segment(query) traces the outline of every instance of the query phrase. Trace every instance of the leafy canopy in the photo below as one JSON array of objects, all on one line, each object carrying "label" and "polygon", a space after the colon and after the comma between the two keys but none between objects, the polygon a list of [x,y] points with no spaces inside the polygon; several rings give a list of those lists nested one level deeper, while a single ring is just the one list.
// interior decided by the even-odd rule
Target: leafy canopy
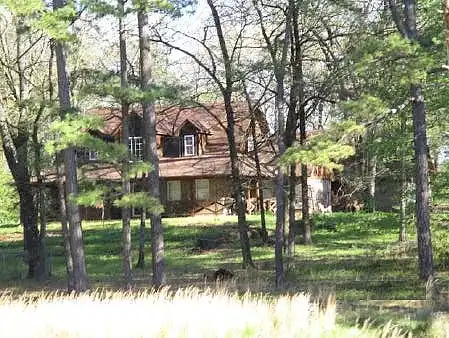
[{"label": "leafy canopy", "polygon": [[304,145],[297,144],[287,149],[280,161],[285,165],[297,163],[325,167],[331,170],[335,169],[340,170],[343,168],[341,161],[355,154],[354,146],[352,144],[355,137],[361,134],[364,130],[363,126],[358,125],[353,121],[348,121],[334,124],[327,130],[310,137]]}]

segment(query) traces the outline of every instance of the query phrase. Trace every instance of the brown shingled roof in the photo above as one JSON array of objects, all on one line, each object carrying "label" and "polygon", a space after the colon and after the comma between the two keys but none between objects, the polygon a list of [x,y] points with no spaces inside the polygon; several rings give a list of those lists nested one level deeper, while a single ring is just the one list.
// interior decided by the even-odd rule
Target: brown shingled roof
[{"label": "brown shingled roof", "polygon": [[[223,131],[227,124],[226,115],[224,104],[216,104],[197,106],[173,106],[167,107],[156,105],[157,119],[156,130],[159,135],[175,135],[184,124],[189,121],[203,133],[209,133],[213,130],[218,128]],[[119,108],[113,107],[107,108],[99,108],[91,109],[85,113],[92,114],[102,117],[105,122],[105,126],[101,132],[116,136],[120,134],[121,124],[121,112]],[[250,122],[250,116],[246,104],[242,103],[235,103],[233,107],[234,109],[235,126],[236,132],[247,130]],[[264,133],[269,132],[267,122],[259,116],[255,116]],[[131,113],[141,116],[141,109],[134,109]]]}]

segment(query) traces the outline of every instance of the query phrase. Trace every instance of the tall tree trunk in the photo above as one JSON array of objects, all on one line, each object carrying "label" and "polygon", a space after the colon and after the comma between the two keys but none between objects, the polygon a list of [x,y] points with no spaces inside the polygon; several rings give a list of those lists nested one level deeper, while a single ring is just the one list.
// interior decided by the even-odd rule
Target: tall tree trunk
[{"label": "tall tree trunk", "polygon": [[[427,154],[428,155],[426,128],[426,111],[422,85],[421,83],[412,83],[410,93],[412,102],[413,124],[414,143],[415,153],[415,167],[416,201],[417,233],[418,240],[419,262],[419,275],[421,279],[426,280],[433,279],[434,275],[433,257],[430,226],[429,193],[429,184]],[[399,31],[403,37],[413,43],[420,43],[417,29],[416,8],[416,4],[415,0],[404,0],[404,18],[403,22],[399,19],[399,14],[397,10],[395,0],[389,0],[389,4],[392,16]]]},{"label": "tall tree trunk", "polygon": [[2,104],[0,106],[0,134],[2,141],[2,146],[8,166],[12,174],[17,191],[19,196],[20,219],[24,229],[24,248],[28,254],[28,277],[33,278],[40,279],[39,272],[43,270],[40,269],[40,254],[39,231],[37,221],[37,212],[28,169],[28,141],[27,132],[23,131],[19,128],[18,133],[13,140]]},{"label": "tall tree trunk", "polygon": [[[156,134],[156,114],[153,102],[146,100],[142,102],[144,133],[144,159],[153,165],[153,169],[148,175],[147,181],[149,190],[155,198],[160,199],[159,163],[157,151]],[[152,271],[153,273],[153,285],[159,287],[165,284],[165,273],[164,244],[163,229],[160,214],[150,214],[151,226]],[[148,18],[141,8],[138,13],[139,46],[140,54],[141,89],[147,92],[151,90],[152,82],[151,46],[148,25]]]},{"label": "tall tree trunk", "polygon": [[[309,210],[308,182],[308,168],[307,164],[301,164],[301,187],[302,209],[303,231],[303,241],[305,245],[312,244],[310,219]],[[306,143],[306,113],[305,108],[302,103],[299,108],[299,118],[300,140],[300,144],[303,145]]]},{"label": "tall tree trunk", "polygon": [[248,106],[251,116],[250,128],[254,146],[254,157],[256,168],[256,174],[258,194],[258,202],[260,214],[261,224],[261,230],[262,240],[265,245],[268,241],[268,234],[266,226],[265,208],[264,201],[263,183],[261,169],[259,154],[259,145],[257,141],[256,126],[256,122],[257,120],[255,115],[256,113],[254,108],[251,102],[251,99],[247,90],[245,83],[244,84],[244,91]]},{"label": "tall tree trunk", "polygon": [[231,59],[229,55],[221,24],[220,17],[212,0],[207,0],[213,18],[223,60],[225,73],[225,87],[221,86],[221,91],[223,96],[225,107],[227,122],[227,126],[226,130],[229,147],[229,153],[230,157],[233,192],[237,207],[239,232],[242,252],[242,265],[244,269],[249,266],[254,267],[251,254],[248,233],[248,227],[246,220],[245,210],[242,196],[243,192],[238,164],[238,154],[235,141],[234,126],[234,113],[232,105],[233,79],[233,71],[231,63]]},{"label": "tall tree trunk", "polygon": [[[125,96],[124,93],[128,86],[127,61],[126,38],[125,26],[123,22],[125,10],[123,0],[118,0],[119,24],[119,37],[120,59],[120,73],[122,96],[121,102],[122,124],[122,144],[128,149],[130,133],[129,132],[129,107],[128,100]],[[131,208],[126,206],[122,207],[122,222],[123,262],[124,279],[127,286],[130,287],[132,282],[132,268],[131,245],[131,226],[130,222],[131,216]],[[127,162],[126,160],[122,167],[122,197],[128,196],[131,192],[131,186],[128,171],[129,164],[128,161],[130,154],[128,153]]]},{"label": "tall tree trunk", "polygon": [[145,238],[146,218],[146,210],[143,208],[141,212],[140,218],[139,239],[139,244],[138,261],[136,265],[136,268],[141,268],[141,269],[145,268]]},{"label": "tall tree trunk", "polygon": [[227,119],[227,126],[226,130],[229,147],[229,153],[231,165],[231,169],[233,192],[234,197],[236,202],[238,219],[239,232],[242,254],[242,266],[244,269],[248,267],[254,267],[250,247],[248,232],[248,226],[246,222],[246,217],[244,204],[242,196],[243,196],[243,191],[240,176],[237,150],[234,135],[234,114],[231,102],[231,94],[225,96],[225,107]]},{"label": "tall tree trunk", "polygon": [[19,113],[19,119],[16,126],[10,124],[5,114],[4,108],[0,103],[0,132],[3,149],[8,166],[12,174],[17,191],[19,195],[20,213],[20,219],[24,229],[24,250],[26,250],[28,255],[28,278],[41,279],[40,258],[40,239],[37,221],[37,212],[36,205],[31,184],[28,164],[29,158],[29,134],[28,125],[22,121],[26,117],[25,102],[27,95],[25,73],[23,62],[24,55],[22,49],[23,36],[25,27],[23,18],[19,16],[16,25],[16,44],[15,67],[14,71],[18,79],[18,85],[16,97],[16,102]]},{"label": "tall tree trunk", "polygon": [[39,142],[38,137],[38,127],[39,121],[43,111],[43,107],[41,107],[34,122],[32,135],[34,151],[34,165],[36,174],[37,182],[37,201],[39,213],[39,221],[40,225],[39,236],[39,244],[40,262],[39,264],[40,268],[39,275],[40,279],[47,278],[50,272],[48,263],[47,258],[48,253],[46,246],[46,234],[47,220],[46,222],[45,188],[43,182],[41,171],[41,150],[42,146]]},{"label": "tall tree trunk", "polygon": [[261,230],[263,244],[268,242],[268,234],[266,226],[265,208],[264,201],[263,183],[259,155],[259,149],[258,145],[255,125],[256,125],[255,120],[252,113],[251,130],[252,136],[254,144],[254,156],[256,168],[256,174],[258,194],[258,199],[260,215],[261,223]]},{"label": "tall tree trunk", "polygon": [[377,157],[374,153],[371,158],[371,172],[369,188],[370,192],[371,208],[371,212],[375,213],[376,211],[375,199],[376,195],[376,186],[377,166]]},{"label": "tall tree trunk", "polygon": [[64,170],[62,166],[62,154],[58,153],[56,156],[57,180],[58,192],[59,205],[60,211],[60,219],[63,236],[64,244],[64,250],[66,261],[66,267],[68,286],[68,291],[70,292],[75,290],[74,266],[71,252],[70,243],[70,235],[68,225],[67,216],[66,199],[64,183]]},{"label": "tall tree trunk", "polygon": [[[63,152],[64,156],[65,178],[67,217],[69,226],[70,242],[70,246],[73,263],[74,290],[80,292],[85,291],[89,288],[85,260],[83,238],[79,207],[76,203],[75,199],[78,194],[78,190],[77,173],[75,151],[73,147],[68,147]],[[70,94],[68,77],[66,67],[66,62],[62,43],[58,41],[55,45],[55,51],[57,67],[58,83],[58,88],[60,111],[61,119],[65,119],[66,114],[70,114],[72,108],[70,100]],[[64,3],[60,0],[54,0],[53,5],[55,10],[62,7]]]},{"label": "tall tree trunk", "polygon": [[[302,56],[303,58],[298,25],[298,5],[294,2],[290,2],[292,17],[291,54],[291,72],[290,101],[288,111],[285,135],[285,145],[287,149],[292,146],[296,139],[296,135],[298,118],[298,103],[300,109],[303,109],[304,95],[304,86]],[[289,201],[288,206],[289,218],[289,227],[287,243],[287,252],[289,256],[293,256],[295,249],[295,242],[296,228],[295,224],[296,210],[295,199],[296,201],[296,186],[297,182],[296,173],[296,164],[290,167],[289,186]]]},{"label": "tall tree trunk", "polygon": [[[406,231],[407,213],[406,215],[407,201],[407,180],[406,169],[407,161],[406,156],[407,150],[406,143],[404,139],[401,146],[400,156],[401,156],[400,163],[401,161],[400,174],[401,189],[400,194],[400,226],[399,241],[401,242],[406,241],[407,237]],[[405,138],[407,133],[406,127],[407,117],[404,110],[400,113],[401,125],[401,137]]]},{"label": "tall tree trunk", "polygon": [[287,248],[287,252],[290,257],[293,257],[295,253],[295,238],[296,232],[295,219],[296,207],[295,203],[296,197],[296,186],[297,182],[296,173],[296,165],[292,165],[290,168],[289,185],[289,228]]},{"label": "tall tree trunk", "polygon": [[303,240],[305,245],[309,245],[312,244],[311,231],[310,217],[309,208],[308,185],[307,179],[308,177],[308,170],[307,165],[301,163],[301,187],[302,209],[303,231]]},{"label": "tall tree trunk", "polygon": [[422,86],[418,84],[411,85],[411,95],[413,102],[413,116],[414,132],[416,176],[415,178],[416,184],[416,206],[417,230],[419,257],[419,274],[421,279],[426,280],[433,278],[434,274],[433,257],[430,227],[429,192],[428,161],[427,158],[428,152],[426,132],[426,114],[424,98],[422,91]]}]

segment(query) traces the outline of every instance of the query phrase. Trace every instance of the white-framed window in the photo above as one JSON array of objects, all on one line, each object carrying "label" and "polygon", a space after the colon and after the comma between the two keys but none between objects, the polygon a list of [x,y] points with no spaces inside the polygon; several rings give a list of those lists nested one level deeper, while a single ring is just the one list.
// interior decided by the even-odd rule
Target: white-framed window
[{"label": "white-framed window", "polygon": [[167,181],[167,200],[170,201],[177,201],[181,200],[181,182],[178,180],[174,180],[170,181]]},{"label": "white-framed window", "polygon": [[191,156],[195,155],[195,142],[194,135],[184,135],[184,156]]},{"label": "white-framed window", "polygon": [[255,147],[254,149],[254,140],[251,134],[249,137],[248,135],[247,142],[247,151],[249,152],[254,151]]},{"label": "white-framed window", "polygon": [[89,151],[89,160],[93,161],[98,160],[98,152],[94,151]]},{"label": "white-framed window", "polygon": [[208,200],[209,198],[209,180],[207,179],[196,179],[195,182],[196,200]]},{"label": "white-framed window", "polygon": [[129,149],[131,160],[142,160],[143,158],[143,138],[139,136],[137,137],[129,137]]},{"label": "white-framed window", "polygon": [[98,160],[98,152],[96,151],[92,151],[85,148],[81,148],[83,149],[77,149],[76,152],[76,158],[81,161],[94,161]]}]

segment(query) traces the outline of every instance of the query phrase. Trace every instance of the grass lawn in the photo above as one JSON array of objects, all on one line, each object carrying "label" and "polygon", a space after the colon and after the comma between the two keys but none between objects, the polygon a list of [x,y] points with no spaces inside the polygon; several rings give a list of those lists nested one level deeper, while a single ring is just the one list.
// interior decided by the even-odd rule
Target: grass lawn
[{"label": "grass lawn", "polygon": [[[340,324],[351,326],[371,318],[373,325],[385,325],[390,319],[402,328],[418,333],[422,331],[426,314],[425,297],[425,284],[418,280],[417,251],[413,226],[408,229],[409,241],[403,245],[397,242],[399,225],[396,215],[384,213],[336,213],[317,217],[315,221],[312,246],[297,245],[295,258],[286,258],[286,284],[281,290],[274,288],[274,246],[263,246],[256,231],[251,231],[252,254],[258,270],[243,271],[240,266],[240,248],[237,229],[237,218],[232,216],[183,218],[164,218],[165,233],[167,282],[174,288],[205,285],[204,275],[221,267],[232,270],[237,278],[227,286],[238,291],[262,292],[273,296],[288,292],[295,293],[305,291],[317,297],[325,297],[329,294],[335,294],[337,299],[337,320]],[[26,267],[19,255],[22,250],[22,228],[15,226],[0,226],[0,287],[18,291],[65,288],[65,267],[60,224],[50,224],[47,243],[51,259],[52,273],[51,279],[42,285],[26,280]],[[117,288],[122,287],[121,238],[121,221],[83,222],[87,267],[92,288],[108,287]],[[441,253],[437,254],[438,277],[443,287],[449,286],[449,276],[445,259],[446,229],[449,225],[449,215],[433,215],[432,226],[437,248],[443,248]],[[147,287],[151,281],[150,250],[148,246],[147,251],[147,269],[135,270],[134,275],[138,287]],[[200,250],[197,243],[201,239],[207,239],[219,244],[217,248],[210,250]],[[138,220],[133,221],[134,261],[137,261],[138,230]],[[255,229],[260,225],[258,216],[248,216],[249,229]],[[275,218],[268,216],[268,227],[273,231]]]}]

